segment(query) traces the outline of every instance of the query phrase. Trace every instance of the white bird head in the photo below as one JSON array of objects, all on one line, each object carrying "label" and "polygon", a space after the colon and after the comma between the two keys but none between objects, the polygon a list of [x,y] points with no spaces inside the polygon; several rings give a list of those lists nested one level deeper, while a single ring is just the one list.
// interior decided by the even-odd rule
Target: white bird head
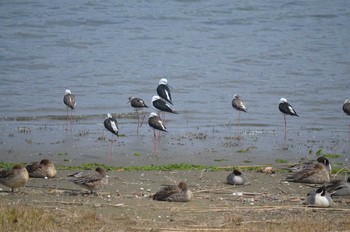
[{"label": "white bird head", "polygon": [[162,78],[161,80],[160,78],[159,85],[162,84],[167,85],[167,79],[166,78]]},{"label": "white bird head", "polygon": [[68,89],[66,89],[65,92],[66,96],[68,94],[71,94],[71,91]]},{"label": "white bird head", "polygon": [[281,98],[279,101],[279,103],[284,103],[288,102],[286,98]]},{"label": "white bird head", "polygon": [[112,118],[112,114],[111,113],[107,113],[107,118]]},{"label": "white bird head", "polygon": [[347,99],[343,102],[345,103],[343,104],[350,103],[350,100],[348,99]]},{"label": "white bird head", "polygon": [[153,112],[151,112],[149,116],[150,118],[156,116],[158,116],[157,113]]},{"label": "white bird head", "polygon": [[152,102],[160,99],[160,97],[156,95],[152,97]]}]

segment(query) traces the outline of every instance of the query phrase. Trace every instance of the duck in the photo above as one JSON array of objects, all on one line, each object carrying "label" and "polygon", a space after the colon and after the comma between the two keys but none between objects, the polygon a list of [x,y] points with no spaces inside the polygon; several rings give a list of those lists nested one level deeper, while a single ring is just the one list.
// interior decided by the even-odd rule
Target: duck
[{"label": "duck", "polygon": [[321,184],[328,183],[330,180],[330,174],[326,166],[322,163],[317,162],[317,163],[310,165],[299,171],[295,172],[291,175],[286,178],[287,181],[304,183],[317,184]]},{"label": "duck", "polygon": [[42,159],[41,161],[32,162],[32,163],[26,165],[26,168],[29,174],[29,177],[34,178],[52,178],[56,177],[57,173],[57,171],[55,168],[54,164],[50,160],[46,159]]},{"label": "duck", "polygon": [[105,170],[100,167],[98,167],[94,170],[87,170],[68,175],[68,181],[70,181],[90,191],[91,195],[95,189],[96,190],[108,184],[107,174]]},{"label": "duck", "polygon": [[172,185],[166,186],[162,188],[157,192],[153,195],[153,200],[163,201],[176,202],[189,202],[192,198],[193,194],[188,188],[187,184],[185,182],[181,182],[177,185]]},{"label": "duck", "polygon": [[15,188],[20,188],[24,186],[25,186],[29,179],[29,175],[27,170],[24,165],[20,164],[15,164],[12,169],[5,169],[0,171],[0,184],[1,184],[7,187],[10,187],[13,193]]},{"label": "duck", "polygon": [[289,170],[293,172],[298,172],[302,170],[312,166],[318,163],[324,164],[326,167],[328,172],[330,173],[332,172],[332,168],[330,163],[328,159],[326,157],[322,156],[320,157],[319,157],[315,160],[308,160],[303,162],[299,164],[294,165],[287,168]]},{"label": "duck", "polygon": [[324,185],[316,190],[313,190],[307,194],[307,195],[305,203],[306,204],[309,206],[320,207],[329,207],[333,204],[333,200],[329,192],[326,189]]},{"label": "duck", "polygon": [[247,179],[244,174],[239,171],[239,170],[236,169],[227,176],[227,183],[233,185],[245,185],[249,183]]},{"label": "duck", "polygon": [[348,177],[347,180],[342,180],[344,179],[338,180],[333,180],[328,184],[325,187],[327,191],[332,195],[330,196],[350,196],[350,177]]}]

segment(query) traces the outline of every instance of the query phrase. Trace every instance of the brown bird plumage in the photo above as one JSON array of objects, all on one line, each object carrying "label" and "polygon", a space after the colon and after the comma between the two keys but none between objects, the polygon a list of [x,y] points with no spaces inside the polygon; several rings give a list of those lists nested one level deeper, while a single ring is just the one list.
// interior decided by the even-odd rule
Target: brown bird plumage
[{"label": "brown bird plumage", "polygon": [[192,197],[192,193],[188,188],[186,183],[184,182],[180,182],[177,186],[175,185],[166,186],[153,195],[153,199],[155,200],[162,201],[167,201],[182,202],[186,202],[190,201]]},{"label": "brown bird plumage", "polygon": [[54,165],[51,161],[47,159],[44,159],[39,162],[33,162],[25,166],[29,174],[29,177],[36,178],[45,178],[45,177],[49,178],[53,178],[56,176],[57,172]]},{"label": "brown bird plumage", "polygon": [[0,170],[0,183],[5,186],[10,187],[13,193],[15,188],[19,188],[25,186],[29,179],[29,175],[27,169],[21,164],[17,164],[11,169]]}]

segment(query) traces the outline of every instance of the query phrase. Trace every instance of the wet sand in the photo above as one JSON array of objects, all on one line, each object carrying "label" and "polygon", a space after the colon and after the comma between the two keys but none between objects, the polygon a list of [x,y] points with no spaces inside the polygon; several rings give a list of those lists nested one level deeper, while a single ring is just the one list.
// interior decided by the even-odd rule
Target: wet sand
[{"label": "wet sand", "polygon": [[[298,131],[288,130],[285,139],[283,128],[276,127],[276,130],[268,130],[262,125],[251,125],[242,123],[239,129],[235,123],[229,122],[226,124],[195,127],[187,127],[176,123],[171,117],[167,118],[169,133],[161,133],[161,137],[156,144],[156,152],[153,151],[153,132],[147,123],[147,116],[137,135],[136,128],[137,120],[134,114],[118,115],[119,130],[121,136],[117,138],[107,131],[102,124],[104,115],[97,115],[89,117],[75,117],[71,127],[66,125],[65,117],[21,118],[9,118],[0,122],[1,133],[0,142],[0,162],[29,162],[40,160],[44,157],[49,159],[60,165],[70,166],[85,163],[102,163],[117,166],[129,166],[162,165],[172,163],[188,163],[206,165],[228,166],[243,165],[275,164],[277,160],[285,160],[291,163],[295,163],[304,158],[314,159],[319,149],[325,154],[337,154],[338,158],[332,158],[331,162],[344,166],[350,165],[349,148],[350,144],[347,137],[343,137],[336,131],[331,131],[332,138],[322,138],[323,133],[311,128]],[[111,146],[111,140],[115,140]]]},{"label": "wet sand", "polygon": [[[78,230],[97,231],[329,231],[333,230],[344,231],[350,229],[350,197],[334,198],[336,204],[330,208],[316,208],[308,207],[302,204],[306,194],[316,186],[284,181],[286,174],[281,173],[273,174],[267,174],[255,171],[245,172],[251,184],[244,186],[234,186],[225,184],[226,178],[230,171],[213,171],[201,170],[179,171],[108,171],[109,185],[91,195],[85,190],[66,180],[67,175],[76,172],[60,170],[57,177],[53,179],[30,179],[26,187],[22,188],[19,193],[10,193],[8,188],[2,186],[0,201],[1,207],[36,209],[43,209],[56,218],[53,230],[60,231]],[[166,202],[153,201],[150,196],[158,190],[161,185],[176,184],[181,181],[187,181],[189,188],[194,194],[192,201],[186,203]]]}]

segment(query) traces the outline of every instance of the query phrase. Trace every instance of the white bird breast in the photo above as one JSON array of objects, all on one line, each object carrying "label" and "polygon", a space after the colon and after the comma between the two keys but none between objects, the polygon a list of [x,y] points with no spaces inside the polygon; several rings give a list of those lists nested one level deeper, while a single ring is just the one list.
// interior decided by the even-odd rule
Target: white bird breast
[{"label": "white bird breast", "polygon": [[113,121],[111,121],[111,125],[114,131],[117,132],[118,130],[118,129],[115,122]]}]

